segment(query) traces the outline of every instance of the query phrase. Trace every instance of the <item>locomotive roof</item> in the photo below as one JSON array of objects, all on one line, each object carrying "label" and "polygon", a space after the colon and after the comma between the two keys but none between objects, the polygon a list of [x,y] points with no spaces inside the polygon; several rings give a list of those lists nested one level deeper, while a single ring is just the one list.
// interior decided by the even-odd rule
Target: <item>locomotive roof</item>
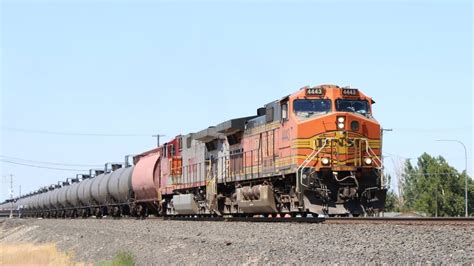
[{"label": "locomotive roof", "polygon": [[245,128],[245,124],[247,121],[252,119],[256,117],[257,116],[247,116],[249,117],[244,117],[232,119],[221,123],[216,126],[217,132],[222,133],[226,135],[230,135],[240,131],[243,131]]},{"label": "locomotive roof", "polygon": [[215,126],[211,126],[206,129],[200,131],[194,134],[194,139],[204,142],[208,142],[217,138],[218,134],[217,130]]}]

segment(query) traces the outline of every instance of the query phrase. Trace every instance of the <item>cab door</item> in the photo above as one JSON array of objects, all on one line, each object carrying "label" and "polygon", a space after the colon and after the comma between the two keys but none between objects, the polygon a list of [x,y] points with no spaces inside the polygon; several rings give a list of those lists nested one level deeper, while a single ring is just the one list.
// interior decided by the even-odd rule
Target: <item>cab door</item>
[{"label": "cab door", "polygon": [[290,170],[293,158],[292,157],[292,148],[291,150],[293,124],[294,124],[290,118],[291,106],[288,96],[280,101],[281,109],[281,116],[280,127],[277,128],[274,133],[274,140],[275,162],[275,167],[278,171],[283,172]]}]

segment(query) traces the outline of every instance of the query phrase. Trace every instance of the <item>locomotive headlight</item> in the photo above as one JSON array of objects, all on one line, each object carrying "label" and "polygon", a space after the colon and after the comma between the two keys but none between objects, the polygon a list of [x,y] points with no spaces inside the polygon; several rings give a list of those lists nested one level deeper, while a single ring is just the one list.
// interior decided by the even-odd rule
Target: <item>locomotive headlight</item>
[{"label": "locomotive headlight", "polygon": [[372,159],[368,157],[364,159],[365,164],[367,165],[371,165],[372,163]]},{"label": "locomotive headlight", "polygon": [[338,127],[339,129],[343,129],[345,125],[343,124],[345,123],[338,123]]},{"label": "locomotive headlight", "polygon": [[329,158],[323,158],[322,157],[321,162],[323,165],[328,165],[330,162]]},{"label": "locomotive headlight", "polygon": [[337,120],[339,123],[344,123],[345,121],[345,117],[338,117]]}]

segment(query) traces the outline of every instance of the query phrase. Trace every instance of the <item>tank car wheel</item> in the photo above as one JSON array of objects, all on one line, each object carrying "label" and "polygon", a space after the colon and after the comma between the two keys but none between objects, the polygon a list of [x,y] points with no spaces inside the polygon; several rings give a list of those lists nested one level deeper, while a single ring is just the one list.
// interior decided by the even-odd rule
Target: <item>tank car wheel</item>
[{"label": "tank car wheel", "polygon": [[103,212],[101,208],[99,207],[95,209],[95,213],[96,219],[101,219],[103,215]]},{"label": "tank car wheel", "polygon": [[133,204],[131,207],[131,212],[132,216],[136,217],[138,219],[140,218],[142,210],[143,207],[139,204]]},{"label": "tank car wheel", "polygon": [[135,211],[137,219],[143,219],[145,216],[145,207],[140,204],[138,204],[135,208],[134,207]]},{"label": "tank car wheel", "polygon": [[122,216],[122,211],[121,207],[117,206],[113,206],[115,207],[112,207],[112,216],[117,218]]},{"label": "tank car wheel", "polygon": [[137,216],[135,205],[130,205],[129,209],[130,211],[130,216],[135,217]]}]

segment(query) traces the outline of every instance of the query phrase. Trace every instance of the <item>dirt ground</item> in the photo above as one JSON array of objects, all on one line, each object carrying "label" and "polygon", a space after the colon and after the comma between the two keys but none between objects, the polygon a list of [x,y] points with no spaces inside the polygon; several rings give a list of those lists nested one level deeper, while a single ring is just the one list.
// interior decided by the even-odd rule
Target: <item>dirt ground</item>
[{"label": "dirt ground", "polygon": [[19,243],[15,244],[11,243],[12,244],[0,244],[0,265],[68,265],[73,263],[73,254],[58,251],[58,250],[55,244],[31,244]]},{"label": "dirt ground", "polygon": [[137,265],[184,264],[263,264],[274,263],[315,264],[408,263],[474,264],[474,226],[431,225],[347,224],[299,224],[277,223],[207,222],[165,221],[153,219],[143,220],[134,220],[128,219],[116,220],[78,219],[74,220],[64,219],[51,220],[31,219],[2,219],[0,223],[0,245],[21,243],[34,244],[55,243],[60,250],[74,255],[74,260],[89,263],[112,259],[118,252],[131,252]]}]

